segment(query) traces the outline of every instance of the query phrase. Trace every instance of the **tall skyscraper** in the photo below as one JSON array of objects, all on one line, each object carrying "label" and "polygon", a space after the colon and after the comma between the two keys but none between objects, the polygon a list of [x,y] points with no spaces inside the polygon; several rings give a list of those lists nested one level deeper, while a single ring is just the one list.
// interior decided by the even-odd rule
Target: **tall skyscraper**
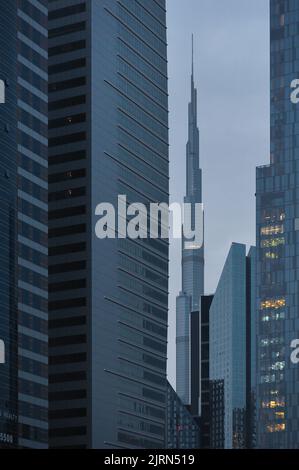
[{"label": "tall skyscraper", "polygon": [[210,309],[214,295],[203,295],[201,297],[200,310],[191,312],[191,344],[190,348],[191,358],[191,405],[190,410],[193,416],[197,416],[200,424],[200,448],[210,448],[210,430],[211,426],[210,411],[210,383],[209,352],[209,344],[210,340],[209,335]]},{"label": "tall skyscraper", "polygon": [[136,448],[164,448],[165,441],[167,384],[166,371],[168,286],[168,241],[163,239],[133,239],[99,240],[95,234],[96,221],[95,209],[100,202],[112,203],[117,208],[118,195],[126,194],[128,203],[168,202],[168,115],[166,13],[164,0],[102,0],[97,2],[89,0],[17,0],[9,2],[0,0],[0,50],[1,54],[0,91],[5,91],[5,103],[0,96],[0,154],[3,174],[0,179],[0,244],[1,248],[0,283],[0,342],[5,348],[5,364],[0,363],[0,447],[12,446],[42,448],[48,447],[49,422],[51,447]]},{"label": "tall skyscraper", "polygon": [[[182,289],[176,301],[176,389],[179,396],[184,404],[191,404],[190,349],[190,336],[191,320],[190,316],[191,312],[199,309],[200,297],[204,292],[204,246],[198,247],[189,245],[183,237],[182,240]],[[193,36],[192,39],[192,63],[191,86],[191,101],[188,108],[188,140],[186,150],[186,195],[183,202],[191,204],[193,212],[196,203],[202,203],[202,172],[199,165],[199,130],[197,124],[197,91],[194,84],[193,51]]]},{"label": "tall skyscraper", "polygon": [[256,329],[257,319],[256,296],[256,261],[257,251],[256,247],[251,247],[246,258],[246,406],[247,410],[246,417],[246,447],[250,449],[252,448],[256,448],[256,429],[257,425],[256,406],[256,385],[257,381],[256,368]]},{"label": "tall skyscraper", "polygon": [[5,82],[5,101],[0,110],[3,115],[0,149],[3,168],[1,205],[2,211],[0,237],[2,250],[1,275],[1,297],[3,304],[1,308],[1,338],[4,334],[6,350],[6,364],[2,365],[0,373],[4,373],[5,379],[1,380],[1,420],[8,422],[7,429],[3,431],[0,445],[11,444],[22,447],[46,448],[48,444],[48,347],[47,324],[48,317],[47,244],[47,196],[47,67],[47,0],[16,0],[9,2],[1,0],[1,73]]},{"label": "tall skyscraper", "polygon": [[16,418],[17,410],[17,326],[16,255],[16,222],[17,202],[16,197],[17,189],[17,177],[16,118],[17,110],[16,79],[17,42],[16,31],[16,10],[12,2],[8,2],[1,0],[0,5],[1,10],[0,21],[0,55],[1,59],[0,72],[0,80],[2,81],[0,107],[0,159],[1,163],[0,186],[0,291],[0,339],[4,348],[4,357],[0,364],[0,448],[10,447],[16,444],[17,440]]},{"label": "tall skyscraper", "polygon": [[251,269],[254,269],[254,247],[246,258],[246,246],[233,242],[227,258],[210,308],[209,331],[209,362],[210,384],[210,409],[211,429],[210,440],[212,448],[245,448],[247,444],[247,424],[249,412],[247,406],[250,387],[248,383],[247,367],[251,364],[246,358],[251,357],[251,323],[248,319],[252,316],[250,283],[251,279]]},{"label": "tall skyscraper", "polygon": [[48,444],[48,257],[48,104],[48,78],[47,71],[48,63],[47,0],[18,0],[12,2],[16,8],[17,22],[17,95],[18,99],[17,128],[17,150],[18,198],[17,217],[18,229],[17,233],[18,295],[18,405],[19,438],[18,443],[20,447],[46,448]]},{"label": "tall skyscraper", "polygon": [[299,199],[298,186],[299,150],[298,127],[299,122],[298,105],[291,101],[292,81],[299,78],[298,62],[296,58],[299,50],[299,36],[298,25],[299,5],[297,1],[271,0],[270,4],[271,24],[271,160],[269,165],[257,169],[257,305],[258,312],[257,333],[257,381],[258,433],[257,446],[264,448],[299,448],[299,424],[298,417],[299,395],[299,367],[291,362],[291,341],[298,338],[299,322],[299,282],[298,257],[299,237],[298,233]]},{"label": "tall skyscraper", "polygon": [[95,448],[163,448],[165,444],[167,318],[168,296],[168,242],[162,239],[98,239],[95,234],[95,226],[98,220],[94,210],[100,202],[109,202],[117,209],[117,195],[126,194],[128,203],[139,202],[148,207],[151,202],[168,202],[168,121],[166,15],[164,0],[127,0],[75,1],[58,0],[49,4],[49,251],[50,441],[50,447]]}]

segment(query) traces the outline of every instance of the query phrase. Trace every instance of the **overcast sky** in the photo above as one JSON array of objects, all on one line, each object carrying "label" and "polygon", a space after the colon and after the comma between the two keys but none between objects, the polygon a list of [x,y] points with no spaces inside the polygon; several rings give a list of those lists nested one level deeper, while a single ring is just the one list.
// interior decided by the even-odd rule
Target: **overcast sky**
[{"label": "overcast sky", "polygon": [[[170,133],[170,151],[171,201],[183,202],[185,187],[185,148],[187,137],[187,105],[190,98],[191,33],[194,33],[195,80],[199,96],[200,159],[203,172],[203,195],[205,211],[205,246],[206,252],[205,285],[206,293],[214,293],[230,245],[233,241],[248,244],[255,244],[255,167],[269,162],[269,0],[167,0],[168,34]],[[171,243],[169,332],[168,369],[169,380],[175,386],[175,298],[181,288],[180,242]]]}]

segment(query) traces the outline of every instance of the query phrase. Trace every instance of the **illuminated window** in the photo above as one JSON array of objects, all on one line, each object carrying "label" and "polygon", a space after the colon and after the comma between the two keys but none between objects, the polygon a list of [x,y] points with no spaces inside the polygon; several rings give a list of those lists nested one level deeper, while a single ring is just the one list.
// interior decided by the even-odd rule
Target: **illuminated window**
[{"label": "illuminated window", "polygon": [[284,226],[282,225],[276,225],[272,226],[270,225],[261,228],[261,235],[275,235],[284,233]]},{"label": "illuminated window", "polygon": [[280,432],[285,431],[286,427],[285,423],[277,423],[279,424],[269,425],[267,427],[267,432],[273,433],[274,432]]},{"label": "illuminated window", "polygon": [[263,322],[276,321],[283,319],[285,319],[285,312],[271,312],[261,317],[261,321]]},{"label": "illuminated window", "polygon": [[266,309],[272,308],[275,309],[279,309],[285,306],[286,304],[286,300],[283,298],[279,298],[281,299],[271,299],[265,300],[261,302],[260,307],[261,310]]},{"label": "illuminated window", "polygon": [[270,316],[266,315],[267,316],[263,316],[261,320],[264,322],[269,322],[271,320]]},{"label": "illuminated window", "polygon": [[285,220],[285,212],[281,209],[275,209],[271,210],[267,210],[263,211],[263,217],[265,221],[274,223],[278,221],[282,221],[281,222]]},{"label": "illuminated window", "polygon": [[263,401],[262,404],[262,408],[268,408],[272,409],[279,408],[283,408],[285,407],[285,403],[284,399],[281,399],[279,400]]},{"label": "illuminated window", "polygon": [[280,237],[278,238],[274,238],[266,240],[262,240],[261,243],[261,247],[264,248],[268,248],[280,246],[285,244],[285,240],[284,237]]},{"label": "illuminated window", "polygon": [[277,362],[271,365],[270,370],[283,370],[285,367],[285,361],[280,361],[278,362]]},{"label": "illuminated window", "polygon": [[268,338],[262,338],[260,342],[261,346],[264,347],[272,345],[275,345],[282,344],[284,340],[283,337],[275,337],[270,339]]},{"label": "illuminated window", "polygon": [[275,412],[275,417],[278,419],[285,419],[285,412]]},{"label": "illuminated window", "polygon": [[266,257],[264,258],[271,259],[278,259],[279,257],[277,253],[272,252],[268,251],[270,252],[266,252],[264,256]]}]

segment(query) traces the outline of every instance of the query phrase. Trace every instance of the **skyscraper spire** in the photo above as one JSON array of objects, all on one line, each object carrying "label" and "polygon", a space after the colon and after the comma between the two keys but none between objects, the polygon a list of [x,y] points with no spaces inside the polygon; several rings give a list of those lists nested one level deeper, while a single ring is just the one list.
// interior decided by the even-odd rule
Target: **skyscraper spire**
[{"label": "skyscraper spire", "polygon": [[192,32],[192,74],[191,78],[194,79],[194,36]]},{"label": "skyscraper spire", "polygon": [[191,75],[191,99],[188,108],[188,139],[186,151],[186,198],[191,198],[192,200],[184,202],[202,202],[201,179],[201,175],[199,167],[199,131],[197,123],[197,90],[194,83],[194,37],[192,33],[192,52]]},{"label": "skyscraper spire", "polygon": [[[190,363],[190,318],[193,311],[199,310],[200,298],[204,293],[204,246],[200,246],[193,245],[191,249],[190,246],[183,237],[182,244],[182,289],[177,299],[177,308],[176,310],[177,322],[177,392],[184,404],[190,404],[191,400],[191,393],[190,384],[191,380]],[[194,83],[194,39],[192,33],[192,52],[191,75],[191,98],[188,108],[188,139],[186,147],[186,194],[183,202],[191,204],[192,215],[194,214],[195,204],[202,203],[202,173],[199,164],[199,131],[197,123],[197,90]]]}]

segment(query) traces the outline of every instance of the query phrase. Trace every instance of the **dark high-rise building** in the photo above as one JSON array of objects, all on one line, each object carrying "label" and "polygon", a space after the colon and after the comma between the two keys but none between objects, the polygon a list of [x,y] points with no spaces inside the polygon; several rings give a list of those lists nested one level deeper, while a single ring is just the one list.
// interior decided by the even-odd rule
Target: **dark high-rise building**
[{"label": "dark high-rise building", "polygon": [[1,0],[0,5],[1,10],[0,21],[0,55],[1,59],[0,72],[1,87],[0,106],[0,159],[1,163],[0,182],[0,311],[0,334],[1,348],[0,371],[0,448],[14,446],[17,442],[16,418],[17,412],[17,329],[16,268],[16,222],[17,202],[16,198],[17,190],[17,157],[16,136],[17,106],[16,83],[17,38],[16,33],[16,10],[13,3]]},{"label": "dark high-rise building", "polygon": [[16,0],[11,2],[1,1],[1,73],[5,82],[5,103],[1,105],[0,111],[3,115],[0,149],[3,172],[1,179],[2,190],[1,205],[2,212],[0,233],[2,258],[1,267],[1,330],[0,338],[4,335],[6,350],[6,364],[0,366],[5,378],[1,379],[1,419],[7,422],[14,422],[18,421],[18,429],[11,430],[11,423],[6,430],[1,429],[2,440],[23,447],[47,448],[48,441],[48,350],[47,321],[48,317],[47,244],[48,221],[47,202],[47,114],[48,110],[47,83],[47,1],[41,0]]},{"label": "dark high-rise building", "polygon": [[200,360],[200,395],[201,399],[200,404],[201,441],[201,448],[210,448],[210,429],[211,425],[210,418],[210,377],[209,354],[209,344],[210,340],[209,335],[210,313],[210,309],[213,299],[213,295],[201,296],[201,301],[200,320],[201,318],[200,329],[201,334],[200,349],[201,353]]},{"label": "dark high-rise building", "polygon": [[299,303],[299,267],[298,249],[299,237],[298,233],[299,201],[298,185],[299,151],[298,126],[299,121],[298,104],[291,97],[293,80],[297,80],[299,75],[297,56],[299,49],[299,36],[298,25],[299,5],[297,1],[271,0],[270,4],[271,44],[271,157],[270,164],[257,169],[257,316],[257,411],[258,433],[257,446],[263,448],[298,448],[299,436],[298,408],[299,402],[299,367],[290,360],[292,339],[298,339],[299,319],[298,315]]},{"label": "dark high-rise building", "polygon": [[167,399],[166,422],[166,441],[165,448],[170,449],[198,449],[200,445],[200,433],[199,422],[192,414],[188,408],[182,402],[170,384],[167,381]]},{"label": "dark high-rise building", "polygon": [[256,448],[256,428],[257,424],[256,409],[256,324],[257,320],[256,297],[256,247],[251,247],[246,258],[246,448]]},{"label": "dark high-rise building", "polygon": [[[13,446],[43,448],[48,446],[48,417],[50,424],[50,446],[57,447],[163,448],[165,444],[167,307],[168,285],[168,240],[136,239],[99,240],[95,234],[95,207],[103,201],[117,205],[118,194],[126,194],[128,203],[168,202],[168,111],[165,0],[77,1],[16,0],[9,2],[1,0],[0,35],[1,66],[0,75],[0,151],[3,174],[0,179],[1,244],[0,293],[1,311],[0,334],[0,447]],[[50,338],[48,343],[48,310],[50,314]],[[1,358],[5,349],[5,364]],[[50,365],[48,390],[48,361]]]},{"label": "dark high-rise building", "polygon": [[[190,405],[191,401],[191,384],[190,365],[191,361],[190,352],[190,342],[191,312],[198,310],[200,302],[200,297],[204,292],[204,246],[188,242],[183,236],[182,241],[182,289],[176,301],[176,386],[177,392],[183,403]],[[194,218],[195,204],[202,204],[202,171],[200,167],[199,156],[199,130],[197,124],[197,91],[194,83],[193,60],[193,37],[192,39],[192,64],[191,87],[191,99],[188,109],[188,140],[186,148],[186,195],[184,199],[184,203],[191,204],[192,210],[192,221]]]},{"label": "dark high-rise building", "polygon": [[49,3],[49,309],[50,384],[49,388],[50,446],[54,448],[163,448],[165,444],[167,317],[168,295],[168,241],[161,239],[98,239],[95,234],[96,217],[95,210],[99,203],[109,202],[117,209],[117,195],[126,195],[128,203],[139,202],[148,207],[151,202],[168,202],[168,110],[165,0],[119,0],[85,1],[58,0]]},{"label": "dark high-rise building", "polygon": [[201,321],[199,311],[190,313],[190,352],[189,350],[190,357],[190,404],[189,406],[191,411],[194,416],[198,416],[200,412],[200,405],[199,401],[200,391],[200,369],[201,353],[200,349],[201,343]]},{"label": "dark high-rise building", "polygon": [[17,126],[17,152],[18,196],[17,217],[18,229],[17,233],[18,297],[18,398],[19,447],[46,448],[48,445],[48,258],[48,116],[48,76],[47,72],[48,62],[47,0],[18,0],[12,2],[16,7],[17,27],[17,95],[18,99]]},{"label": "dark high-rise building", "polygon": [[250,415],[251,417],[250,401],[251,391],[250,374],[246,369],[251,366],[251,361],[254,354],[251,350],[252,341],[251,332],[252,327],[251,316],[255,313],[251,304],[252,296],[252,289],[251,282],[254,270],[254,250],[253,246],[246,258],[246,246],[233,242],[227,258],[210,308],[209,323],[209,365],[210,387],[210,445],[214,448],[247,448],[251,425]]},{"label": "dark high-rise building", "polygon": [[213,298],[213,295],[201,296],[200,303],[200,310],[191,313],[191,346],[190,350],[191,358],[191,405],[190,409],[193,416],[197,416],[200,424],[200,448],[210,448],[210,427],[211,423],[210,414],[210,384],[209,361],[209,323],[210,309]]}]

